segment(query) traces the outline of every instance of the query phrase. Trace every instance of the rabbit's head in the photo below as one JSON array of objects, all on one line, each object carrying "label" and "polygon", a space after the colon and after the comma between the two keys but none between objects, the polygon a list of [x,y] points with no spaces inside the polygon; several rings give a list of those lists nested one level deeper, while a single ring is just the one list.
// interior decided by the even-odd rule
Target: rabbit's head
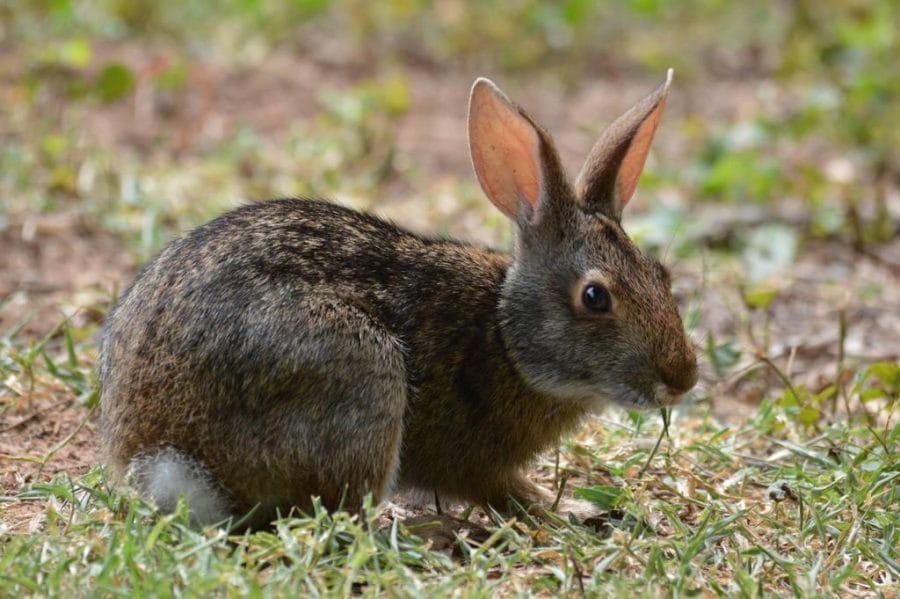
[{"label": "rabbit's head", "polygon": [[629,406],[650,408],[673,404],[697,381],[697,362],[670,289],[670,274],[657,260],[639,251],[620,225],[621,211],[633,194],[663,109],[671,77],[671,70],[665,83],[614,122],[595,145],[573,187],[568,182],[551,138],[535,121],[487,79],[476,80],[471,93],[468,125],[471,156],[477,177],[486,195],[517,227],[514,261],[504,284],[501,302],[504,341],[521,375],[538,390],[562,398],[589,402],[611,400]]}]

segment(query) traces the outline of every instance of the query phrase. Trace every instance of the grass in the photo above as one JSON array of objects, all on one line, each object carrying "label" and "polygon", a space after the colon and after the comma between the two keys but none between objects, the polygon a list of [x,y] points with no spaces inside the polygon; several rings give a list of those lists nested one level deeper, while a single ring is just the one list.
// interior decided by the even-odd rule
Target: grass
[{"label": "grass", "polygon": [[[682,3],[490,2],[469,11],[452,1],[431,12],[418,0],[370,4],[311,0],[283,5],[255,0],[223,3],[214,15],[204,2],[79,2],[58,0],[0,7],[3,73],[13,74],[0,94],[0,249],[29,266],[0,266],[23,284],[0,282],[0,479],[0,596],[557,596],[897,596],[900,577],[900,428],[896,416],[900,369],[892,314],[896,270],[864,271],[888,264],[898,222],[888,206],[896,194],[896,36],[885,24],[896,21],[896,2],[878,1],[775,4],[733,10],[700,0]],[[95,454],[97,333],[103,314],[133,270],[175,235],[245,200],[288,195],[323,195],[427,230],[510,246],[508,227],[480,195],[465,164],[437,170],[397,139],[402,126],[444,127],[421,119],[422,92],[446,77],[468,85],[471,73],[490,71],[539,98],[521,101],[551,117],[567,107],[539,104],[545,80],[575,95],[601,76],[654,80],[671,63],[679,70],[678,86],[660,135],[666,161],[650,160],[636,208],[624,224],[639,242],[674,263],[675,284],[704,364],[701,387],[670,415],[666,436],[659,415],[609,409],[536,464],[531,475],[545,487],[595,502],[598,515],[586,525],[552,517],[505,518],[476,508],[464,514],[472,524],[449,527],[449,544],[415,526],[421,513],[399,507],[281,519],[271,530],[245,534],[189,527],[185,509],[166,517],[111,480]],[[287,86],[294,66],[327,63],[314,92],[276,131],[266,130],[244,106],[217,107],[214,116],[239,112],[232,134],[204,137],[191,121],[216,122],[190,110],[232,85],[264,84],[269,62],[288,56],[290,69],[274,73]],[[745,107],[732,121],[677,102],[717,86],[734,86],[723,102]],[[106,124],[138,136],[102,141],[90,117],[112,116]],[[94,252],[103,257],[90,285],[72,276]],[[128,127],[149,105],[154,116],[144,129]],[[738,210],[759,207],[761,216],[746,220]],[[784,207],[799,206],[799,219],[785,218]],[[328,36],[341,41],[337,59],[331,53]],[[29,288],[29,268],[45,287]],[[723,78],[719,61],[736,66]],[[259,110],[273,92],[262,87]],[[747,93],[747,72],[759,84]],[[751,17],[765,26],[741,27]]]}]

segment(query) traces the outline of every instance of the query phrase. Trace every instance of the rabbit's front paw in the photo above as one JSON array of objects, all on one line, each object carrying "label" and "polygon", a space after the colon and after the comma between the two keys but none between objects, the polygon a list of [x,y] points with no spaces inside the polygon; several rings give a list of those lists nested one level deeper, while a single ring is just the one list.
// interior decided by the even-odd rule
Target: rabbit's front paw
[{"label": "rabbit's front paw", "polygon": [[585,523],[595,518],[602,517],[606,512],[596,505],[588,501],[572,498],[562,498],[556,509],[557,513],[562,516],[568,518],[572,517],[580,523]]}]

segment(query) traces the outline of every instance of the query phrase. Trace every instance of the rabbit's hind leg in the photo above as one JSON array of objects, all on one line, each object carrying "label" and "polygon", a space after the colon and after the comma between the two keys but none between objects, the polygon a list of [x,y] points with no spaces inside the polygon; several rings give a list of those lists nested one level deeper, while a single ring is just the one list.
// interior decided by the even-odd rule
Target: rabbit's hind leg
[{"label": "rabbit's hind leg", "polygon": [[293,506],[306,510],[310,507],[310,496],[318,496],[327,509],[358,510],[366,494],[371,493],[376,504],[391,491],[397,475],[404,416],[407,402],[407,386],[405,362],[401,343],[382,325],[363,311],[337,298],[311,294],[278,314],[279,329],[259,336],[270,340],[279,339],[279,381],[269,379],[268,386],[289,389],[289,396],[274,404],[256,424],[254,437],[267,439],[260,450],[267,467],[256,473],[248,473],[248,479],[256,479],[256,500],[269,511],[273,508],[284,514]]}]

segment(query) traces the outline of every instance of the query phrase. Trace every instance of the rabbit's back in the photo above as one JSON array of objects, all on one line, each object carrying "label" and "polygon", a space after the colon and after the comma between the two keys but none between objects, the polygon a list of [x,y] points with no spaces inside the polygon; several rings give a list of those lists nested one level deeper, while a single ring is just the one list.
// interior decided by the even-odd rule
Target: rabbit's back
[{"label": "rabbit's back", "polygon": [[[430,320],[472,316],[472,310],[493,308],[509,259],[507,255],[451,241],[429,239],[411,233],[376,217],[315,200],[285,199],[243,206],[198,228],[170,245],[141,271],[109,315],[104,332],[104,345],[130,336],[144,344],[166,342],[171,349],[187,352],[210,338],[242,335],[266,337],[278,345],[274,330],[281,324],[268,315],[276,306],[288,307],[310,294],[323,294],[353,305],[410,344]],[[110,372],[105,358],[101,367],[102,377]]]}]

